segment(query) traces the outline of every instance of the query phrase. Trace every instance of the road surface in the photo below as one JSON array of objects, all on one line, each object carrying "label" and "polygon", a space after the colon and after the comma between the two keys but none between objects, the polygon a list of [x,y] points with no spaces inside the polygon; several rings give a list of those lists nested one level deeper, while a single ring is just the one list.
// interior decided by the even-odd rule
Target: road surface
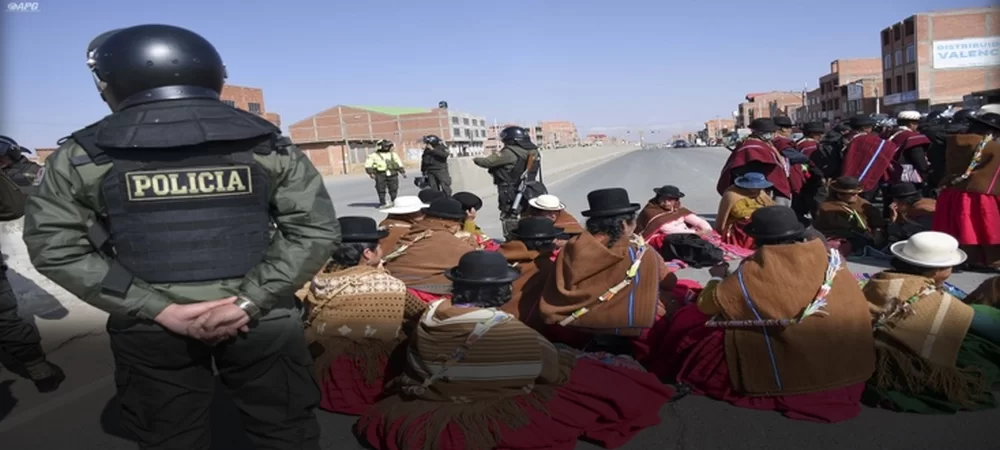
[{"label": "road surface", "polygon": [[[1000,423],[1000,411],[966,413],[954,416],[924,416],[869,410],[850,422],[834,425],[819,425],[788,420],[775,413],[746,410],[691,395],[663,408],[661,425],[644,431],[623,449],[802,449],[829,450],[904,449],[909,450],[954,449],[983,450],[1000,448],[1000,441],[992,435],[990,426]],[[111,360],[106,337],[100,329],[82,330],[51,354],[51,359],[61,365],[70,376],[58,393],[43,396],[33,392],[31,385],[6,373],[0,374],[0,405],[9,405],[16,399],[14,407],[0,408],[0,445],[4,449],[44,449],[115,450],[135,447],[116,435]],[[549,182],[550,190],[565,202],[574,215],[587,208],[586,193],[594,189],[618,186],[628,188],[634,202],[644,203],[652,194],[653,186],[676,184],[686,193],[685,207],[713,219],[719,198],[714,189],[718,171],[728,152],[721,148],[641,150]],[[364,177],[334,179],[327,183],[340,215],[369,215],[379,219],[383,216],[374,210],[375,196],[371,181]],[[238,414],[222,395],[214,412],[215,450],[241,450],[250,448],[238,430]],[[324,449],[348,450],[362,448],[349,431],[355,419],[320,412]],[[494,198],[488,198],[480,220],[487,233],[500,234]],[[969,291],[988,276],[960,272],[951,281]],[[708,276],[706,270],[684,269],[678,276],[706,282]],[[879,267],[851,262],[853,271],[876,271]],[[402,180],[402,194],[416,193],[411,180]],[[579,449],[598,448],[582,442]]]}]

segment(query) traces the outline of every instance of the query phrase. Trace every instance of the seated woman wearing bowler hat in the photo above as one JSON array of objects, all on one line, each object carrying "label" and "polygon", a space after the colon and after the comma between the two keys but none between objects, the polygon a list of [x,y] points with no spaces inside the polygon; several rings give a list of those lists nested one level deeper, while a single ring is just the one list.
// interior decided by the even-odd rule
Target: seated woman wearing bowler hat
[{"label": "seated woman wearing bowler hat", "polygon": [[383,257],[385,267],[391,274],[405,283],[411,293],[429,303],[449,294],[451,290],[451,283],[444,275],[445,271],[454,266],[466,252],[478,249],[475,245],[454,235],[461,229],[467,214],[460,202],[450,197],[443,197],[431,202],[427,208],[422,209],[424,219],[413,225],[408,233],[400,239],[395,249]]},{"label": "seated woman wearing bowler hat", "polygon": [[[532,217],[543,217],[553,221],[555,226],[563,229],[565,234],[570,237],[578,235],[585,231],[580,222],[568,212],[566,211],[566,207],[557,196],[549,194],[544,194],[536,197],[532,198],[527,201],[528,206],[522,214],[521,218]],[[564,246],[568,239],[558,238],[555,243],[559,250]]]},{"label": "seated woman wearing bowler hat", "polygon": [[655,196],[649,200],[637,217],[636,232],[642,236],[651,247],[657,249],[666,260],[677,260],[683,267],[690,264],[702,267],[698,263],[707,259],[712,261],[708,266],[720,261],[719,256],[729,260],[746,257],[752,252],[740,247],[723,243],[721,238],[707,221],[682,206],[681,200],[685,195],[677,186],[668,185],[653,189]]},{"label": "seated woman wearing bowler hat", "polygon": [[397,243],[403,236],[409,232],[413,225],[423,219],[422,209],[430,206],[415,196],[400,196],[394,201],[392,206],[378,211],[387,214],[387,217],[379,223],[379,228],[387,230],[388,234],[379,242],[382,253],[387,254],[396,248]]},{"label": "seated woman wearing bowler hat", "polygon": [[776,204],[766,192],[772,185],[763,174],[750,172],[736,178],[733,185],[723,192],[715,222],[715,228],[721,237],[722,243],[750,250],[755,248],[753,238],[745,232],[745,228],[750,222],[750,218],[753,212],[761,208]]},{"label": "seated woman wearing bowler hat", "polygon": [[890,215],[887,228],[888,244],[904,240],[917,233],[925,231],[931,231],[934,216],[936,209],[936,200],[923,197],[919,189],[913,183],[903,182],[891,186],[888,192],[891,202],[889,206]]},{"label": "seated woman wearing bowler hat", "polygon": [[461,228],[455,235],[462,239],[468,240],[480,249],[490,251],[496,251],[500,244],[485,234],[476,222],[476,217],[477,213],[483,206],[483,200],[478,196],[470,192],[459,192],[452,195],[452,198],[459,201],[466,212],[466,217]]},{"label": "seated woman wearing bowler hat", "polygon": [[321,409],[342,414],[360,414],[382,395],[385,381],[399,372],[402,356],[394,353],[397,347],[406,342],[407,335],[426,308],[426,304],[407,293],[405,284],[380,267],[382,253],[378,242],[389,233],[376,228],[375,220],[365,217],[340,217],[342,244],[335,248],[327,265],[308,285],[303,299],[307,308],[306,325],[307,342],[316,362],[316,371],[322,392]]},{"label": "seated woman wearing bowler hat", "polygon": [[521,276],[499,253],[476,251],[464,255],[458,265],[446,273],[453,284],[453,298],[433,302],[420,321],[409,345],[407,364],[394,386],[395,395],[385,398],[363,415],[356,426],[356,433],[376,450],[556,449],[575,448],[577,439],[584,438],[610,448],[622,446],[642,429],[660,423],[659,410],[674,395],[672,390],[628,359],[613,357],[597,359],[576,351],[561,350],[513,316],[499,309],[511,299],[513,282]]},{"label": "seated woman wearing bowler hat", "polygon": [[843,255],[863,254],[867,247],[882,248],[886,239],[885,231],[886,223],[880,211],[860,195],[863,190],[857,177],[843,176],[838,178],[829,186],[830,192],[828,199],[819,205],[813,224],[814,228],[825,236],[832,247],[839,249]]},{"label": "seated woman wearing bowler hat", "polygon": [[791,208],[772,205],[755,211],[747,230],[756,240],[758,248],[754,255],[744,260],[734,274],[729,274],[728,265],[719,265],[709,270],[712,276],[694,304],[681,307],[675,313],[663,345],[674,350],[664,358],[661,376],[675,378],[678,383],[688,385],[695,392],[745,408],[777,411],[792,419],[828,423],[848,420],[859,414],[865,383],[874,371],[875,357],[868,305],[858,283],[836,250],[828,250],[821,240],[807,238],[805,229]]},{"label": "seated woman wearing bowler hat", "polygon": [[630,201],[627,191],[619,187],[590,192],[587,197],[590,209],[581,213],[588,218],[586,224],[587,232],[571,238],[557,256],[555,267],[543,293],[539,310],[547,325],[545,333],[551,339],[578,348],[591,348],[595,345],[615,346],[615,351],[630,352],[641,362],[656,354],[656,331],[654,324],[660,323],[673,299],[671,292],[678,279],[668,270],[659,254],[648,246],[640,235],[635,234],[635,215],[641,206]]},{"label": "seated woman wearing bowler hat", "polygon": [[863,288],[869,302],[875,331],[877,360],[876,372],[869,382],[864,401],[871,405],[909,412],[924,413],[952,413],[962,410],[974,410],[997,407],[997,403],[991,391],[1000,374],[1000,348],[997,341],[1000,324],[995,318],[1000,311],[990,306],[971,307],[942,288],[954,268],[967,259],[955,238],[946,234],[932,231],[917,233],[908,240],[893,244],[890,249],[893,256],[892,269],[875,274]]},{"label": "seated woman wearing bowler hat", "polygon": [[554,262],[553,254],[557,251],[555,240],[565,238],[564,230],[555,226],[554,222],[544,217],[528,217],[520,220],[516,228],[510,231],[510,239],[501,246],[499,251],[513,267],[517,268],[521,274],[513,284],[512,299],[500,309],[511,314],[532,328],[542,329],[542,322],[538,310],[542,292],[548,279],[553,274]]}]

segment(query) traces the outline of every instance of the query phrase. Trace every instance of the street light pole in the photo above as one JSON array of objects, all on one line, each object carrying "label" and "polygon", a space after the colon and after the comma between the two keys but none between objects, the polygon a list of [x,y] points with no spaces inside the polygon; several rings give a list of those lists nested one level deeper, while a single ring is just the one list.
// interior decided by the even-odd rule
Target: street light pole
[{"label": "street light pole", "polygon": [[875,94],[876,105],[876,114],[880,114],[881,96],[880,98],[879,92],[879,88],[875,86],[874,90]]}]

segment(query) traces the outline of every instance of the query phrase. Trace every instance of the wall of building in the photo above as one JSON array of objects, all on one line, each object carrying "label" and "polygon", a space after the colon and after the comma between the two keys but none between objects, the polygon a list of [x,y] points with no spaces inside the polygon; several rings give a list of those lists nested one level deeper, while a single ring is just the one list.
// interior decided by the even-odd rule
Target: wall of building
[{"label": "wall of building", "polygon": [[732,119],[725,119],[719,118],[705,122],[705,135],[711,139],[713,138],[718,139],[723,137],[730,132],[734,130],[735,121]]},{"label": "wall of building", "polygon": [[736,121],[737,127],[747,127],[754,118],[770,118],[779,115],[786,115],[786,111],[790,108],[796,108],[802,105],[802,94],[798,92],[772,91],[774,92],[750,94],[747,97],[747,101],[740,103],[737,110],[738,114]]},{"label": "wall of building", "polygon": [[220,100],[236,108],[244,110],[261,116],[278,126],[281,125],[280,115],[267,111],[262,89],[250,87],[233,85],[225,85],[220,96]]}]

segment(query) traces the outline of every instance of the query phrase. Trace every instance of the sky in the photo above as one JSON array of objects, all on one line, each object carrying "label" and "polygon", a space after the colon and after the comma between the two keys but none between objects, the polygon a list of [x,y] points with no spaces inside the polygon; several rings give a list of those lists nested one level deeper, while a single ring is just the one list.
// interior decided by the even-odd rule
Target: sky
[{"label": "sky", "polygon": [[659,135],[700,129],[705,120],[728,117],[747,92],[812,89],[836,58],[879,57],[879,30],[917,12],[990,5],[994,0],[912,0],[905,2],[860,0],[818,1],[771,0],[765,3],[742,0],[512,0],[501,2],[422,0],[291,0],[266,2],[257,0],[37,0],[37,12],[0,12],[0,132],[28,147],[53,147],[58,139],[110,113],[100,99],[84,61],[88,41],[106,30],[146,23],[163,23],[189,28],[210,40],[222,55],[230,77],[227,83],[264,88],[266,110],[280,113],[286,126],[337,104],[430,107],[445,99],[453,110],[486,116],[489,122],[575,121],[581,134],[600,131],[619,134],[624,130],[659,129]]}]

